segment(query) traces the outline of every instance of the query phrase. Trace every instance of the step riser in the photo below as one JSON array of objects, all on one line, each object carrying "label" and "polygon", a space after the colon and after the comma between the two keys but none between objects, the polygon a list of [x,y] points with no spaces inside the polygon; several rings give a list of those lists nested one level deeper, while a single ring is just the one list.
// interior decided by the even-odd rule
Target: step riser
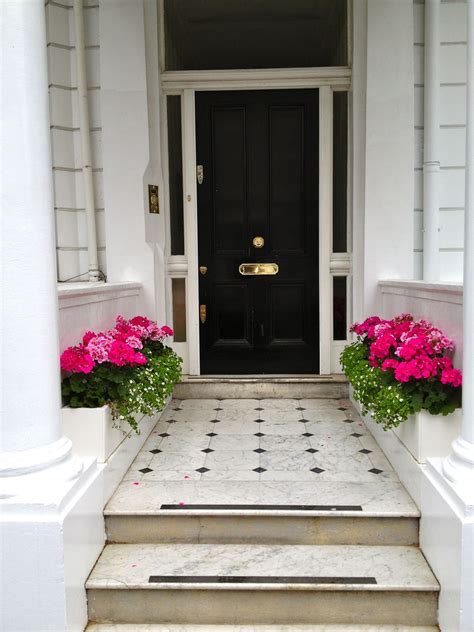
[{"label": "step riser", "polygon": [[89,620],[98,622],[153,623],[234,624],[359,624],[428,625],[435,625],[437,621],[437,592],[335,591],[201,590],[106,590],[88,590]]},{"label": "step riser", "polygon": [[174,386],[174,397],[178,399],[222,399],[226,398],[235,399],[270,398],[318,398],[340,399],[348,397],[348,383],[306,383],[302,382],[292,383],[251,382],[237,383],[230,381],[229,382],[179,383]]},{"label": "step riser", "polygon": [[419,522],[417,518],[368,518],[340,517],[230,516],[107,516],[106,521],[107,541],[114,543],[162,543],[277,544],[300,544],[397,545],[418,545]]}]

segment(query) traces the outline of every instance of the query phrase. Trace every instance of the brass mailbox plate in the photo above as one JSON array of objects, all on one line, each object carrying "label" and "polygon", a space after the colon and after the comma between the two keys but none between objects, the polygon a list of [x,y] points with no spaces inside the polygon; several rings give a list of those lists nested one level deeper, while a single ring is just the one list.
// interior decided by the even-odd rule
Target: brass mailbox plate
[{"label": "brass mailbox plate", "polygon": [[241,275],[276,275],[279,270],[278,264],[274,263],[242,263],[239,267],[239,271]]}]

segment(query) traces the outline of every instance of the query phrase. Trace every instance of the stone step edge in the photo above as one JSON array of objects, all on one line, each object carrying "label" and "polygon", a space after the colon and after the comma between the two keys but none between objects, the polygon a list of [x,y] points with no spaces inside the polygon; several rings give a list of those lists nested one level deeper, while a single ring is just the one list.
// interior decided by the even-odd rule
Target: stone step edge
[{"label": "stone step edge", "polygon": [[213,632],[439,632],[439,628],[435,626],[412,626],[372,625],[368,624],[352,625],[345,624],[313,625],[300,624],[294,625],[267,625],[263,624],[249,625],[203,624],[158,624],[96,623],[90,622],[84,632]]},{"label": "stone step edge", "polygon": [[188,582],[184,583],[170,582],[139,584],[128,583],[125,585],[121,583],[104,585],[93,580],[86,582],[86,590],[91,591],[113,591],[120,590],[125,591],[129,590],[136,591],[196,591],[226,591],[253,592],[257,591],[276,592],[346,592],[350,593],[357,592],[408,593],[428,593],[441,591],[439,585],[429,584],[403,587],[371,584],[347,584],[339,583],[323,584],[311,584],[289,583],[285,584],[263,583],[251,583],[245,584],[228,582],[224,583],[210,583]]},{"label": "stone step edge", "polygon": [[301,376],[283,376],[279,377],[273,376],[268,377],[255,375],[241,376],[230,376],[226,375],[220,376],[197,376],[183,375],[179,384],[217,384],[222,383],[241,384],[256,384],[260,383],[267,384],[347,384],[348,381],[344,374],[333,374],[335,375]]},{"label": "stone step edge", "polygon": [[267,518],[273,517],[316,518],[332,518],[336,517],[345,518],[357,518],[362,519],[367,518],[414,519],[419,519],[421,515],[419,511],[405,512],[391,512],[387,511],[381,512],[345,511],[341,510],[333,511],[316,511],[310,510],[306,511],[292,510],[245,510],[223,509],[189,510],[185,509],[181,510],[162,510],[158,509],[153,511],[144,510],[144,511],[109,510],[105,509],[103,513],[106,518],[108,516],[119,517],[141,516],[146,517],[158,517],[171,516],[175,517],[204,516],[222,516],[233,517],[247,516]]}]

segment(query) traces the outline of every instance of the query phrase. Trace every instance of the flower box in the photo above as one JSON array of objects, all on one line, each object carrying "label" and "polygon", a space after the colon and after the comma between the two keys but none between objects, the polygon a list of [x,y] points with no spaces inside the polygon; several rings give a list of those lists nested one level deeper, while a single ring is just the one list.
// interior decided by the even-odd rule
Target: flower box
[{"label": "flower box", "polygon": [[393,429],[394,433],[419,463],[424,463],[428,457],[444,457],[450,454],[452,441],[460,435],[462,418],[462,409],[458,408],[452,413],[446,416],[440,415],[432,415],[427,411],[423,410],[409,418]]},{"label": "flower box", "polygon": [[[132,431],[128,423],[121,420],[113,420],[109,405],[99,408],[74,408],[66,407],[62,408],[62,433],[71,440],[73,445],[73,451],[76,455],[84,457],[95,457],[99,463],[105,463]],[[138,424],[143,418],[142,416]]]}]

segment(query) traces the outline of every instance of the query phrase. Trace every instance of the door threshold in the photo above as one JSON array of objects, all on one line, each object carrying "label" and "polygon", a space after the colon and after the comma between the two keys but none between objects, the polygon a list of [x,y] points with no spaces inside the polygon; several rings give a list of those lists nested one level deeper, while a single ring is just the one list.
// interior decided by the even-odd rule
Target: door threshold
[{"label": "door threshold", "polygon": [[293,383],[347,383],[347,378],[342,374],[332,374],[328,375],[310,374],[246,374],[242,375],[183,375],[181,379],[181,383],[253,383],[259,382],[280,384]]}]

